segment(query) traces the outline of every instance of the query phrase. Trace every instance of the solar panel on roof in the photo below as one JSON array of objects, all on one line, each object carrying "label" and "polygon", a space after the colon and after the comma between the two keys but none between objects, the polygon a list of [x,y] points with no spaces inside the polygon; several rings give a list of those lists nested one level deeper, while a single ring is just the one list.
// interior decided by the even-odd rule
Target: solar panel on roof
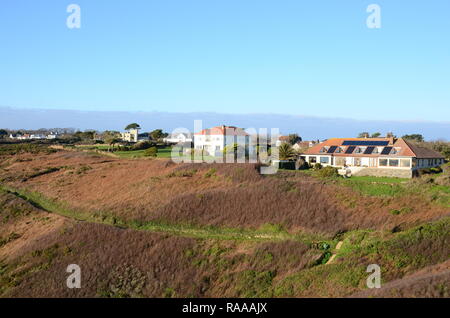
[{"label": "solar panel on roof", "polygon": [[375,148],[374,146],[370,146],[369,148],[368,146],[364,153],[365,154],[372,154]]},{"label": "solar panel on roof", "polygon": [[381,153],[381,155],[386,155],[390,154],[391,151],[393,147],[385,147]]},{"label": "solar panel on roof", "polygon": [[345,140],[342,145],[347,146],[387,146],[389,143],[389,141],[381,141],[363,140]]},{"label": "solar panel on roof", "polygon": [[352,151],[354,151],[356,147],[354,146],[350,146],[350,148],[349,146],[345,152],[346,154],[350,154],[354,152]]},{"label": "solar panel on roof", "polygon": [[331,146],[328,151],[327,153],[334,153],[336,151],[337,147],[338,146]]}]

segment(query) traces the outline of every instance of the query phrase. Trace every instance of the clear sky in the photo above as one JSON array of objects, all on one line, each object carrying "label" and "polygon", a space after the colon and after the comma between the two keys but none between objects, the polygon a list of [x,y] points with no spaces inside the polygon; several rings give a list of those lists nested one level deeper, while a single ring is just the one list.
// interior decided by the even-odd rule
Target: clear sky
[{"label": "clear sky", "polygon": [[[254,113],[275,113],[368,119],[421,120],[450,121],[450,0],[413,1],[409,0],[320,0],[108,0],[38,0],[0,0],[0,105],[21,108],[52,108],[57,109],[195,112]],[[382,29],[370,29],[366,27],[367,6],[373,2],[381,6]],[[75,3],[81,6],[81,29],[67,29],[67,5]]]}]

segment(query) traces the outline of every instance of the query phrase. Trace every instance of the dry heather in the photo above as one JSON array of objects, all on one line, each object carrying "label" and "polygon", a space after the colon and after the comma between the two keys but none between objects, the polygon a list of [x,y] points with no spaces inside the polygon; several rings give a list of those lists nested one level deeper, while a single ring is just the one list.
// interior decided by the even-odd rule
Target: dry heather
[{"label": "dry heather", "polygon": [[[11,242],[6,242],[0,249],[0,256],[6,251],[12,255],[8,259],[0,258],[0,296],[5,297],[170,297],[265,296],[270,296],[273,281],[292,272],[313,266],[322,252],[302,243],[290,241],[271,243],[242,242],[207,240],[200,240],[133,230],[126,230],[104,225],[70,221],[62,223],[50,218],[47,223],[52,225],[52,230],[45,233],[34,233],[35,237],[29,237],[26,245],[18,246]],[[66,288],[65,283],[69,274],[64,271],[69,264],[78,264],[82,270],[82,288],[73,290]],[[48,214],[31,207],[32,213],[35,217],[44,217]],[[10,200],[10,194],[1,194],[0,200]],[[26,214],[14,219],[18,225]]]},{"label": "dry heather", "polygon": [[423,298],[427,297],[436,298],[446,298],[450,297],[450,261],[447,261],[441,264],[430,266],[418,272],[407,276],[402,279],[396,280],[383,285],[381,289],[375,289],[359,292],[351,296],[352,297],[362,298],[371,297],[389,297],[387,298],[398,297],[407,298],[418,297]]},{"label": "dry heather", "polygon": [[[258,228],[267,223],[279,224],[289,231],[299,230],[324,234],[332,236],[338,233],[362,228],[393,230],[397,231],[408,228],[421,222],[436,219],[449,213],[448,209],[433,205],[428,201],[421,199],[420,195],[396,198],[363,197],[347,188],[326,183],[302,174],[280,173],[275,176],[260,176],[255,165],[235,164],[191,164],[177,165],[167,160],[125,160],[84,153],[60,151],[52,154],[18,154],[0,169],[0,180],[17,188],[26,188],[65,203],[76,210],[113,215],[121,220],[146,222],[151,221],[192,225]],[[408,207],[408,213],[393,215],[391,211]]]},{"label": "dry heather", "polygon": [[[402,232],[389,234],[367,231],[354,231],[345,234],[344,245],[335,263],[331,265],[320,265],[329,251],[300,241],[288,240],[262,243],[248,240],[223,240],[208,238],[196,239],[76,221],[49,214],[21,198],[16,194],[0,191],[0,241],[0,297],[274,297],[288,297],[349,296],[365,288],[367,264],[377,263],[383,267],[383,280],[388,282],[385,291],[375,296],[446,296],[445,285],[448,281],[448,266],[449,244],[448,240],[449,220],[445,219]],[[264,184],[270,182],[281,187],[280,193],[295,193],[291,187],[295,182],[282,176],[273,178],[261,177],[250,168],[237,167],[246,171],[241,173],[235,166],[215,167],[216,171],[198,166],[168,166],[162,161],[148,161],[147,165],[160,165],[160,174],[168,179],[201,178],[201,180],[214,178],[230,187],[243,188],[242,185]],[[66,269],[69,264],[78,264],[82,271],[82,289],[69,290],[65,285],[68,274]],[[60,169],[23,181],[15,181],[16,186],[22,183],[43,186],[43,179],[60,175]],[[333,188],[306,178],[296,182],[316,187],[323,192]],[[93,157],[82,157],[94,166],[88,174],[102,165],[111,163],[93,162]],[[284,188],[283,183],[288,181],[290,186]],[[371,296],[363,292],[361,296]],[[238,179],[247,173],[247,177]]]}]

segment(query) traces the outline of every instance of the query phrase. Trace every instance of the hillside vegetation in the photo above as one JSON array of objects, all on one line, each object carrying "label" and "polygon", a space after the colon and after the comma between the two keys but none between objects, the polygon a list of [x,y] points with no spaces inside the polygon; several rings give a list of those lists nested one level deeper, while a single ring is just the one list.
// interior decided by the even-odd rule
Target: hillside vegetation
[{"label": "hillside vegetation", "polygon": [[[448,203],[449,187],[429,182],[422,184],[416,180],[351,179],[322,178],[310,173],[282,171],[272,176],[261,176],[257,165],[233,164],[222,165],[194,164],[177,165],[165,159],[121,159],[85,152],[56,150],[38,147],[31,149],[3,149],[0,154],[0,297],[254,297],[431,296],[448,297],[450,211]],[[365,288],[368,264],[380,264],[384,289],[373,291]],[[64,286],[67,275],[65,268],[70,264],[78,264],[82,269],[82,289],[73,290]],[[335,250],[337,242],[343,242],[341,249]],[[331,264],[326,264],[334,253],[335,258]]]}]

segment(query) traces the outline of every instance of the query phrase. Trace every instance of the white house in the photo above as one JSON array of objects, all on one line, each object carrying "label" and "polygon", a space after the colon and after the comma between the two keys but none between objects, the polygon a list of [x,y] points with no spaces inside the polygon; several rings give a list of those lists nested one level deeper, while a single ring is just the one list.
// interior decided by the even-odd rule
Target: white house
[{"label": "white house", "polygon": [[246,133],[244,129],[231,126],[219,126],[208,129],[205,129],[199,132],[194,134],[194,146],[196,150],[203,150],[207,153],[212,156],[221,156],[225,147],[236,144],[244,147],[248,148],[250,144],[250,135]]},{"label": "white house", "polygon": [[10,134],[9,138],[14,139],[21,140],[42,139],[46,139],[46,136],[42,134],[27,134],[19,135],[21,134],[14,135],[16,134]]},{"label": "white house", "polygon": [[444,156],[437,152],[427,148],[421,147],[401,138],[397,139],[393,138],[333,138],[316,145],[306,151],[303,157],[312,165],[319,163],[325,166],[341,167],[350,170],[352,174],[357,175],[382,176],[389,176],[410,178],[417,174],[418,170],[427,168],[436,167],[444,163]]},{"label": "white house", "polygon": [[130,129],[126,132],[122,132],[121,134],[121,138],[123,141],[132,142],[138,142],[139,129]]},{"label": "white house", "polygon": [[184,143],[188,143],[193,141],[192,134],[190,133],[183,133],[179,132],[181,133],[173,133],[163,139],[164,142],[174,144]]}]

